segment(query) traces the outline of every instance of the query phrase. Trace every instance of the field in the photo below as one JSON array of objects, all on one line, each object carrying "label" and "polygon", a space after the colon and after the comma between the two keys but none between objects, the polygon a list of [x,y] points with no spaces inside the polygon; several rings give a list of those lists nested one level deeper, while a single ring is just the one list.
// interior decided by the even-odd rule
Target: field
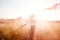
[{"label": "field", "polygon": [[0,19],[0,40],[60,40],[60,21],[36,21],[36,24],[33,25],[25,22],[28,22],[23,20],[23,22],[22,23],[21,19]]}]

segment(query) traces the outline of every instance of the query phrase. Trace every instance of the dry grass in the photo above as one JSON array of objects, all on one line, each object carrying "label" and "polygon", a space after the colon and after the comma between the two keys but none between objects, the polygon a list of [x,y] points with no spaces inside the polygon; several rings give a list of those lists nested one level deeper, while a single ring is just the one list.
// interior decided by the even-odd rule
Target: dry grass
[{"label": "dry grass", "polygon": [[[30,35],[31,31],[29,27],[29,29],[25,29],[30,26],[28,25],[24,25],[24,27],[22,27],[20,26],[19,28],[19,24],[18,26],[15,20],[12,21],[5,21],[7,22],[3,21],[0,21],[0,40],[31,40],[30,37],[31,39]],[[40,30],[38,30],[38,34],[34,37],[36,37],[36,40],[59,40],[60,38],[60,21],[52,22],[54,21],[50,22],[47,23],[49,23],[48,27],[52,28],[50,29],[55,33],[53,33],[47,30],[43,32],[45,33],[41,33],[42,31],[40,29],[42,28],[37,28]],[[17,27],[18,27],[18,29],[14,28]],[[56,33],[57,36],[55,36]],[[41,27],[40,24],[39,26]],[[46,24],[45,26],[47,26]],[[35,33],[34,32],[34,34],[35,34]]]},{"label": "dry grass", "polygon": [[[0,22],[0,40],[27,40],[27,36],[26,35],[28,35],[28,32],[26,32],[26,30],[24,30],[24,27],[22,28],[19,27],[19,25],[16,24],[16,21],[13,20],[13,21],[7,21],[7,22],[6,21],[2,21]],[[14,28],[17,27],[18,29]],[[26,25],[25,26],[26,26]],[[18,27],[19,27],[19,28]]]}]

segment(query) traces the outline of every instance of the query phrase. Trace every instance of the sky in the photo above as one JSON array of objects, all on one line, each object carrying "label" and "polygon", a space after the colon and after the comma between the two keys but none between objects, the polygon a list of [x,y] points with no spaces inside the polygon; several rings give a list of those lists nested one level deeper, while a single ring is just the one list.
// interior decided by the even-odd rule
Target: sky
[{"label": "sky", "polygon": [[[37,19],[40,19],[40,20],[60,20],[60,14],[59,14],[59,10],[57,9],[56,11],[51,11],[51,10],[45,10],[45,8],[47,8],[55,4],[56,3],[60,2],[59,0],[0,0],[0,18],[6,18],[6,19],[9,19],[9,18],[17,18],[17,17],[20,17],[20,16],[24,18],[27,18],[28,16],[30,16],[30,15],[35,15]],[[58,10],[58,11],[57,11]],[[58,13],[57,12],[58,12]]]}]

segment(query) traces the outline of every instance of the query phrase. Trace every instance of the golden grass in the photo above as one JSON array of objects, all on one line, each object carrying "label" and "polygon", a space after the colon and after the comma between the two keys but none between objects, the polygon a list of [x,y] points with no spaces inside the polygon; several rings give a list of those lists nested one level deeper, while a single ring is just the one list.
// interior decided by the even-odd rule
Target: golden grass
[{"label": "golden grass", "polygon": [[[29,25],[26,24],[26,25],[24,25],[24,27],[21,27],[21,25],[20,26],[16,23],[16,20],[13,20],[13,21],[7,21],[5,20],[5,21],[0,21],[0,40],[31,40],[31,37],[30,36],[31,34],[30,33],[31,33],[31,28],[27,29],[27,27],[29,27]],[[60,40],[60,21],[48,21],[48,23],[49,24],[48,27],[50,27],[51,28],[51,31],[53,31],[53,33],[52,32],[48,31],[48,29],[45,30],[43,33],[42,31],[40,30],[41,28],[38,28],[39,29],[38,31],[38,34],[36,36],[34,35],[36,37],[36,40]],[[42,27],[39,25],[39,27]],[[17,27],[17,29],[14,28]],[[46,25],[47,26],[47,25]],[[37,32],[37,31],[36,31]],[[35,34],[35,33],[34,33]],[[33,38],[34,38],[34,37]]]}]

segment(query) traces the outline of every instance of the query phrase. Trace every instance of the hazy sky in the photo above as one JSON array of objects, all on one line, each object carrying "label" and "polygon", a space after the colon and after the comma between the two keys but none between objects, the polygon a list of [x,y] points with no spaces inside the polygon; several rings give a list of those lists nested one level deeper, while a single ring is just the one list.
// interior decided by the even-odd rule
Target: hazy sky
[{"label": "hazy sky", "polygon": [[[44,9],[49,7],[55,4],[56,3],[60,2],[59,0],[0,0],[0,19],[1,17],[6,18],[14,18],[22,16],[23,17],[27,17],[32,14],[36,15],[36,16],[41,18],[42,19],[48,19],[46,20],[50,19],[49,20],[54,18],[55,19],[60,19],[60,18],[57,18],[60,17],[60,15],[57,17],[58,13],[57,15],[53,13],[55,13],[56,12],[48,11],[43,11]],[[50,17],[50,15],[51,15],[51,16]]]}]

